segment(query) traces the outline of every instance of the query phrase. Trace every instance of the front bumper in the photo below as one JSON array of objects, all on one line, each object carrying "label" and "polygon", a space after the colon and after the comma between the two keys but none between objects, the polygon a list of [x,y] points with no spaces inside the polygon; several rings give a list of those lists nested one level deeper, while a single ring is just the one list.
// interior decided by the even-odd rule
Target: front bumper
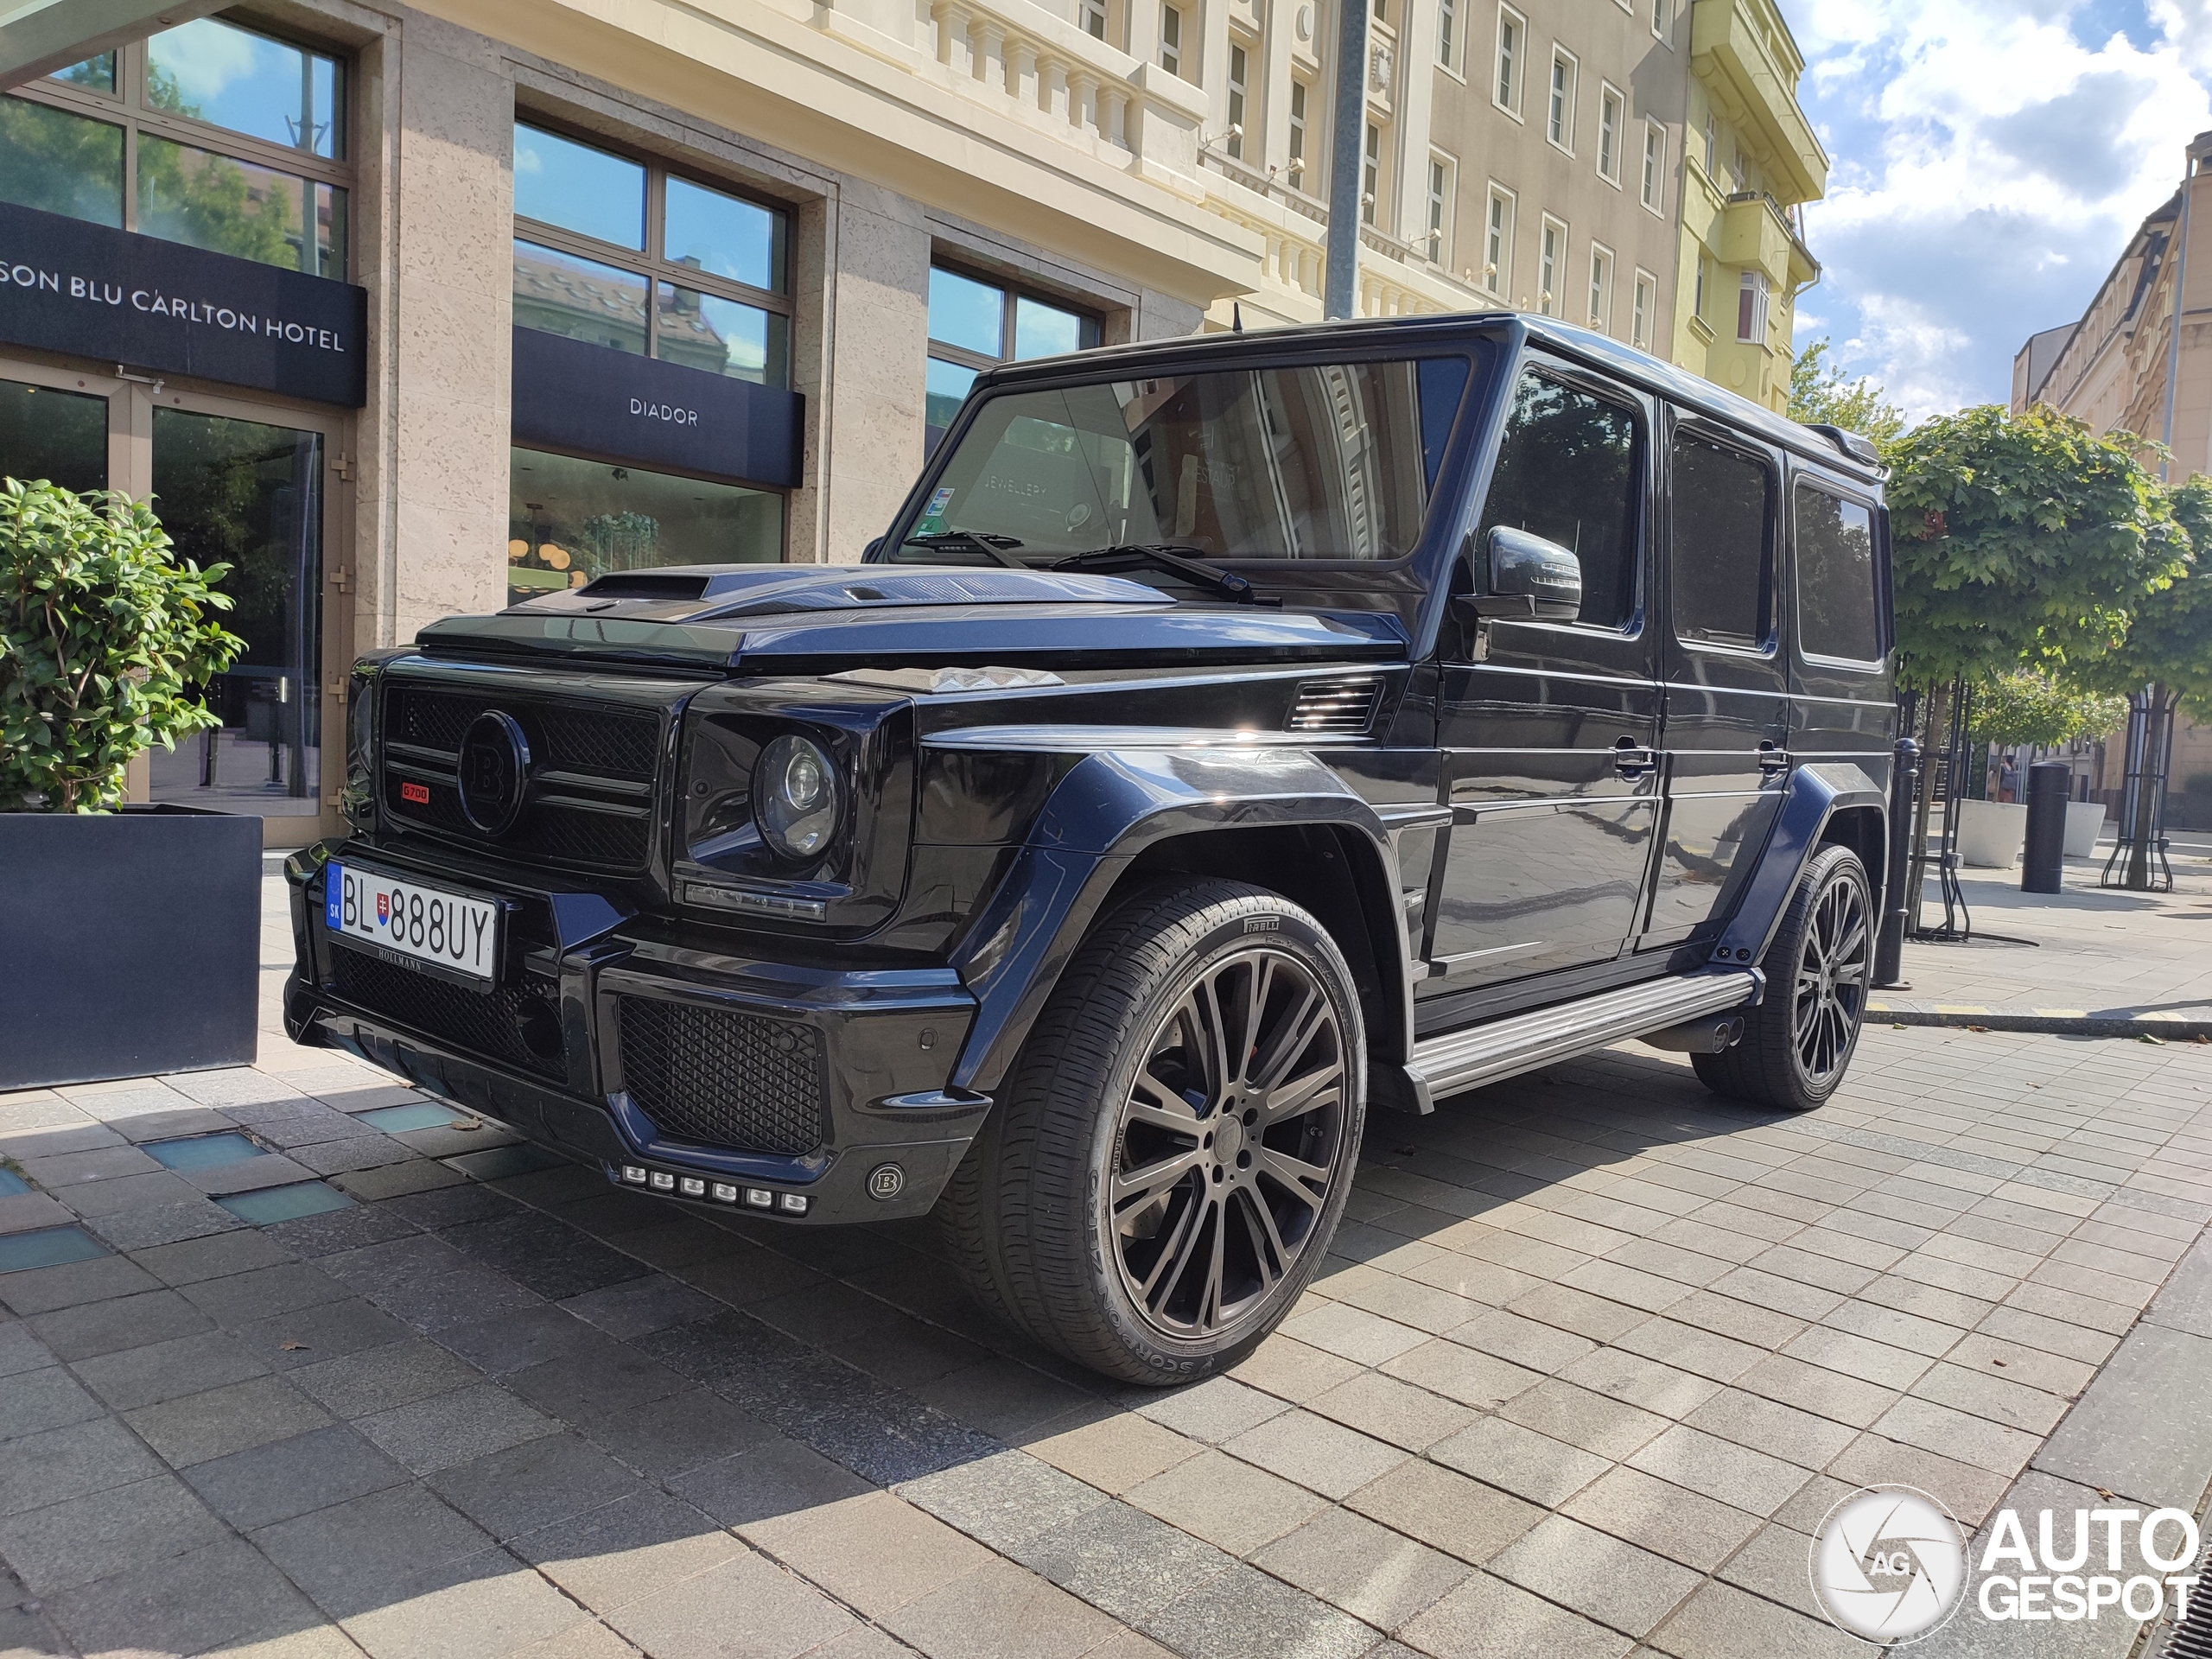
[{"label": "front bumper", "polygon": [[[485,868],[416,866],[408,857],[324,843],[293,855],[285,864],[297,961],[284,990],[285,1028],[297,1042],[339,1047],[553,1149],[599,1164],[613,1182],[702,1207],[805,1223],[857,1223],[918,1215],[930,1210],[991,1106],[988,1098],[948,1090],[945,1083],[974,1017],[975,1000],[950,969],[804,968],[706,950],[631,916],[601,894],[524,887]],[[743,1029],[788,1033],[784,1043],[819,1064],[820,1143],[771,1151],[665,1134],[625,1081],[621,1036],[625,999]],[[495,899],[506,910],[509,938],[498,991],[490,994],[375,948],[335,944],[322,923],[322,875],[330,854],[341,849],[346,861]],[[711,1058],[698,1054],[691,1075],[729,1084]]]}]

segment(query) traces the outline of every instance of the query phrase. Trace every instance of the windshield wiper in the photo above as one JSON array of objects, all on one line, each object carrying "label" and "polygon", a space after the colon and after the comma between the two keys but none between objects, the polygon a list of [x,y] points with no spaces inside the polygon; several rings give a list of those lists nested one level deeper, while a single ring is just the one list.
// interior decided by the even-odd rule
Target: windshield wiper
[{"label": "windshield wiper", "polygon": [[1033,568],[1013,556],[1011,550],[1025,544],[1019,538],[1002,535],[963,531],[946,531],[905,537],[901,545],[919,545],[931,548],[966,545],[1006,568],[1026,570]]},{"label": "windshield wiper", "polygon": [[1244,603],[1279,602],[1262,600],[1250,582],[1243,576],[1201,562],[1202,549],[1184,544],[1163,543],[1121,543],[1067,556],[1051,562],[1047,568],[1057,569],[1091,568],[1117,563],[1141,563],[1183,576],[1211,591]]}]

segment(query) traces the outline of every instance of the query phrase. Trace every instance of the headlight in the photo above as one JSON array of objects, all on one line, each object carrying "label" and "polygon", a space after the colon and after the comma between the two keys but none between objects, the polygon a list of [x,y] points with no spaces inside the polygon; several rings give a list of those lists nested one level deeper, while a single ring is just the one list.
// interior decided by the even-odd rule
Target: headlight
[{"label": "headlight", "polygon": [[773,741],[763,751],[753,780],[755,820],[765,842],[779,856],[797,861],[815,860],[825,851],[838,826],[841,804],[837,775],[830,757],[816,743],[804,737],[786,734]]}]

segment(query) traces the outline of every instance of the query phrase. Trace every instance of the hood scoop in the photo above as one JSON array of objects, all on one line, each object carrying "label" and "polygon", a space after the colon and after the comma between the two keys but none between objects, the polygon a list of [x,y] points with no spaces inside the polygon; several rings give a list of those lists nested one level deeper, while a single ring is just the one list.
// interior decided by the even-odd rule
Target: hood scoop
[{"label": "hood scoop", "polygon": [[1078,572],[952,568],[906,568],[878,565],[816,567],[748,565],[690,567],[608,573],[578,588],[535,598],[510,609],[523,613],[601,616],[690,623],[816,613],[1016,604],[1163,606],[1173,601],[1155,588],[1119,577]]}]

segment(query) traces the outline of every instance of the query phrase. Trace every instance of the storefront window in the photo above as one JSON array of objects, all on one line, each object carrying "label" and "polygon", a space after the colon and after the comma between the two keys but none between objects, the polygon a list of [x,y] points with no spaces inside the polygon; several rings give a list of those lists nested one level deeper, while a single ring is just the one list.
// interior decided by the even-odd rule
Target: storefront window
[{"label": "storefront window", "polygon": [[334,279],[346,276],[349,170],[344,164],[345,68],[339,58],[219,19],[202,18],[85,61],[0,98],[0,200]]},{"label": "storefront window", "polygon": [[645,278],[630,271],[518,239],[515,245],[514,321],[517,325],[635,353],[646,351],[648,285]]},{"label": "storefront window", "polygon": [[123,225],[125,130],[121,126],[15,97],[0,98],[0,200],[112,226]]},{"label": "storefront window", "polygon": [[107,488],[108,406],[106,398],[0,379],[0,474],[25,482],[46,480],[78,493]]},{"label": "storefront window", "polygon": [[925,372],[925,454],[933,452],[980,371],[999,361],[1023,359],[1086,349],[1100,343],[1098,321],[1061,305],[941,266],[933,266],[929,276],[929,352]]},{"label": "storefront window", "polygon": [[510,603],[575,587],[606,573],[677,564],[779,562],[783,555],[785,502],[779,493],[518,448],[512,451],[509,560]]},{"label": "storefront window", "polygon": [[786,213],[526,122],[515,126],[515,323],[779,388],[789,384],[790,303],[786,296]]}]

